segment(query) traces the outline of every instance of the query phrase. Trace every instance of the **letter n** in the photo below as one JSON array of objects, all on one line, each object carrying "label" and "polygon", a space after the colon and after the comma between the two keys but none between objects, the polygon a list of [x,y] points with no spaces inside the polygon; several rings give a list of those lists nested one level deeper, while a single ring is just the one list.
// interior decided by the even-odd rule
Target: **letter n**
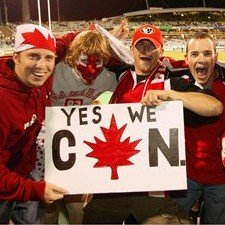
[{"label": "letter n", "polygon": [[170,142],[170,146],[168,147],[160,133],[158,129],[156,128],[152,129],[149,129],[149,161],[150,167],[153,167],[158,166],[158,150],[160,150],[163,155],[164,155],[168,162],[171,166],[179,166],[179,158],[178,139],[178,129],[176,128],[170,129],[169,132]]}]

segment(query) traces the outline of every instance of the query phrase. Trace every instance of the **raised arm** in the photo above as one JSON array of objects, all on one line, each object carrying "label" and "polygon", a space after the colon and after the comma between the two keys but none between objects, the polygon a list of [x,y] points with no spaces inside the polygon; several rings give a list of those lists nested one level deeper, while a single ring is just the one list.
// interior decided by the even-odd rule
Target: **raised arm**
[{"label": "raised arm", "polygon": [[56,40],[56,52],[57,50],[56,55],[57,53],[56,63],[60,62],[65,56],[70,44],[73,40],[80,32],[72,32],[70,33],[69,33],[60,37],[57,37]]}]

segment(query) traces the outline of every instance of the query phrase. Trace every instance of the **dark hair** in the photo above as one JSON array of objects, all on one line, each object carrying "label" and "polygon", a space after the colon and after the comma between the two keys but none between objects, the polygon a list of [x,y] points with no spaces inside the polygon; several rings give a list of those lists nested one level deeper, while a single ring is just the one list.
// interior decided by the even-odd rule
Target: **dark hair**
[{"label": "dark hair", "polygon": [[186,54],[188,54],[188,47],[191,40],[193,40],[200,39],[198,40],[205,39],[209,39],[213,42],[214,46],[215,53],[216,51],[216,45],[214,40],[213,37],[208,34],[204,32],[199,32],[195,34],[188,40],[188,41],[186,45]]}]

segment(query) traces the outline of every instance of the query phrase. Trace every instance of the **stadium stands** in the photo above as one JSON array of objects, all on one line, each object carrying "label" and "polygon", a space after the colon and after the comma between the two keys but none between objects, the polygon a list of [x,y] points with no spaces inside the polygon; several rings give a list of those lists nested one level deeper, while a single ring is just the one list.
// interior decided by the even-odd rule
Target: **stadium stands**
[{"label": "stadium stands", "polygon": [[[130,32],[128,39],[123,41],[126,45],[130,43],[130,38],[135,28],[141,24],[146,23],[151,23],[160,28],[163,32],[165,40],[165,49],[172,50],[179,50],[183,51],[185,47],[186,40],[197,31],[201,31],[208,32],[213,36],[217,43],[218,50],[225,50],[225,19],[224,12],[190,12],[190,9],[188,12],[166,13],[162,13],[150,15],[149,14],[136,16],[128,16],[128,25]],[[100,20],[80,21],[52,21],[51,26],[52,31],[56,36],[60,36],[68,32],[88,29],[91,24],[97,23],[108,30],[112,29],[120,23],[124,16],[119,16],[121,17],[104,18]],[[8,23],[7,26],[0,26],[0,55],[8,54],[12,53],[14,45],[14,33],[17,23]],[[48,23],[44,23],[46,24],[41,24],[48,28]],[[38,24],[38,21],[34,21],[32,22]]]}]

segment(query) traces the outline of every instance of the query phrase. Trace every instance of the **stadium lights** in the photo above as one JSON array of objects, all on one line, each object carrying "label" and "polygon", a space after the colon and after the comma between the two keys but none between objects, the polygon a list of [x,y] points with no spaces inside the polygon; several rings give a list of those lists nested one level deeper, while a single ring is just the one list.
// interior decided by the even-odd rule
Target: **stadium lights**
[{"label": "stadium lights", "polygon": [[48,17],[49,27],[50,32],[51,30],[51,15],[50,4],[50,0],[47,0],[48,10]]},{"label": "stadium lights", "polygon": [[[47,0],[48,15],[49,29],[51,32],[51,15],[50,4],[50,0]],[[42,23],[41,18],[41,11],[40,4],[40,0],[37,0],[38,10],[38,15],[39,25],[43,24]]]},{"label": "stadium lights", "polygon": [[5,22],[7,26],[8,23],[8,8],[6,2],[6,0],[4,0],[4,4],[5,18]]},{"label": "stadium lights", "polygon": [[39,25],[41,25],[42,24],[41,19],[41,15],[40,4],[40,0],[37,0],[38,10],[38,15]]},{"label": "stadium lights", "polygon": [[59,4],[59,0],[57,0],[57,14],[58,22],[60,22],[60,17]]}]

